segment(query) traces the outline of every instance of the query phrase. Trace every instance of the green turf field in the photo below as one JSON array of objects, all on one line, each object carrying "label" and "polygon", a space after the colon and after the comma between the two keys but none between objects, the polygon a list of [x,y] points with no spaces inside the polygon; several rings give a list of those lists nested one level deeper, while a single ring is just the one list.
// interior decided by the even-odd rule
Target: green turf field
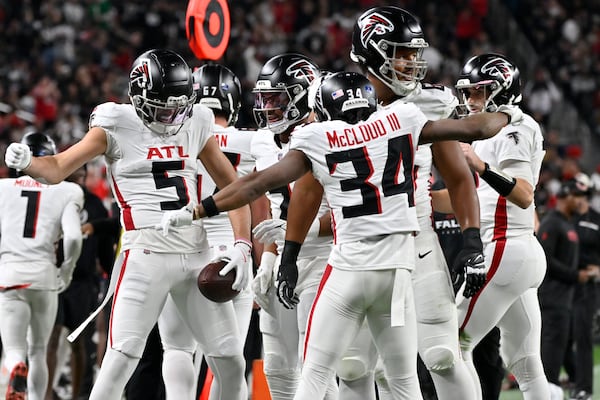
[{"label": "green turf field", "polygon": [[[600,345],[596,345],[594,352],[594,359],[595,363],[594,372],[594,400],[600,400]],[[510,390],[508,391],[503,391],[500,396],[500,400],[521,400],[524,398],[518,390]],[[568,396],[568,393],[565,393],[565,396]],[[565,397],[566,400],[569,397]]]}]

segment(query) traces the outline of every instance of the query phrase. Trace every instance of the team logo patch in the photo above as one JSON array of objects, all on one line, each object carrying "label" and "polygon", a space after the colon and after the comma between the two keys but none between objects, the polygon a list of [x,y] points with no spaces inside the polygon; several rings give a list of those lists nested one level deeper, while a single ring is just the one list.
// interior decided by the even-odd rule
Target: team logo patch
[{"label": "team logo patch", "polygon": [[514,72],[509,63],[505,60],[501,58],[494,58],[482,66],[481,71],[482,73],[487,74],[491,76],[501,78],[504,82],[504,86],[508,87],[512,84]]},{"label": "team logo patch", "polygon": [[507,133],[507,137],[513,139],[516,145],[520,144],[519,143],[519,137],[518,132],[514,131],[516,132],[511,132]]},{"label": "team logo patch", "polygon": [[137,84],[140,88],[149,90],[153,87],[150,71],[149,61],[147,59],[143,59],[140,63],[131,70],[130,76],[130,80],[131,84]]},{"label": "team logo patch", "polygon": [[359,25],[361,29],[361,42],[365,48],[367,44],[373,35],[383,35],[388,32],[392,32],[395,26],[385,17],[378,13],[374,13],[366,16],[363,19],[359,20]]},{"label": "team logo patch", "polygon": [[292,64],[287,68],[286,73],[288,76],[293,77],[297,79],[304,79],[310,84],[317,76],[317,72],[315,68],[312,64],[305,60],[299,60]]}]

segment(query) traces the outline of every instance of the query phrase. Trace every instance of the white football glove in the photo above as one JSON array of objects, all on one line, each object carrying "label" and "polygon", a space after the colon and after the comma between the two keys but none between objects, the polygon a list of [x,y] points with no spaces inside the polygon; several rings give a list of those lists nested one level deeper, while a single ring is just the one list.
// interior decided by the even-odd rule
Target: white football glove
[{"label": "white football glove", "polygon": [[523,113],[519,106],[513,105],[501,105],[497,108],[496,112],[500,112],[504,113],[508,115],[510,120],[509,124],[517,124],[522,121],[523,117]]},{"label": "white football glove", "polygon": [[277,240],[282,241],[285,239],[285,234],[287,226],[287,221],[280,219],[268,219],[263,221],[256,226],[255,227],[252,232],[254,236],[259,242],[267,244],[273,243],[277,241]]},{"label": "white football glove", "polygon": [[164,236],[168,235],[170,227],[177,227],[188,226],[192,224],[193,219],[193,215],[196,203],[192,201],[190,203],[178,210],[174,210],[165,212],[162,217],[161,222],[154,227],[158,230],[162,230]]},{"label": "white football glove", "polygon": [[249,279],[249,271],[248,262],[250,261],[252,248],[252,244],[246,240],[238,239],[235,242],[233,247],[216,256],[211,262],[222,260],[229,262],[220,270],[219,275],[223,276],[235,268],[236,272],[236,278],[232,285],[232,289],[239,291],[243,290],[247,286]]},{"label": "white football glove", "polygon": [[277,255],[266,250],[262,255],[260,265],[257,271],[256,275],[251,283],[251,288],[254,294],[256,303],[263,309],[269,313],[271,306],[273,297],[270,292],[270,290],[273,286],[274,280],[274,268]]},{"label": "white football glove", "polygon": [[28,145],[20,143],[11,143],[6,150],[5,157],[5,163],[7,167],[19,170],[23,170],[29,167],[31,163],[32,157],[32,153]]},{"label": "white football glove", "polygon": [[63,263],[58,270],[58,293],[62,293],[68,288],[72,281],[73,272],[75,266],[73,265]]},{"label": "white football glove", "polygon": [[273,284],[273,280],[274,276],[273,271],[277,255],[271,252],[265,251],[262,255],[260,265],[258,269],[255,277],[252,282],[251,286],[253,291],[257,295],[265,295],[269,289]]},{"label": "white football glove", "polygon": [[[287,227],[287,221],[280,219],[268,219],[258,224],[252,231],[254,236],[259,242],[267,244],[274,243],[277,241],[283,242],[285,239],[285,235]],[[318,237],[320,226],[319,218],[316,218],[311,225],[306,237],[311,238]]]}]

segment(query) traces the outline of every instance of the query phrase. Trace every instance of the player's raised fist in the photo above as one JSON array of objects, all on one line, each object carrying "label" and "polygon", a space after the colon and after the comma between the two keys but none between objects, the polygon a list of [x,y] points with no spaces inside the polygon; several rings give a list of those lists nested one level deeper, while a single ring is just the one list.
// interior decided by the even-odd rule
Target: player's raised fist
[{"label": "player's raised fist", "polygon": [[23,170],[30,166],[31,163],[32,153],[29,146],[25,144],[19,143],[11,143],[8,147],[5,154],[5,163],[7,167],[19,170]]}]

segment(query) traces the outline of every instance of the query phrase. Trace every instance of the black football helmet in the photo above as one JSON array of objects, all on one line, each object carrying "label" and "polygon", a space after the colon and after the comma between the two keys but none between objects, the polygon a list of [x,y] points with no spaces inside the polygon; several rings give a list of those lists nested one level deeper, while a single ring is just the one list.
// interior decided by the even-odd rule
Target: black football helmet
[{"label": "black football helmet", "polygon": [[[392,6],[383,6],[369,9],[359,17],[354,27],[352,38],[352,47],[350,58],[368,70],[399,96],[406,96],[417,87],[418,83],[425,77],[427,70],[427,63],[422,57],[423,49],[429,46],[425,39],[420,25],[416,18],[409,12],[400,8]],[[396,52],[399,48],[416,50],[415,58],[396,58],[400,56]]]},{"label": "black football helmet", "polygon": [[227,120],[228,125],[233,125],[236,123],[241,105],[241,84],[238,78],[231,70],[224,66],[217,64],[208,64],[202,66],[193,72],[194,84],[194,89],[196,93],[196,101],[212,109],[214,113],[223,115]]},{"label": "black football helmet", "polygon": [[374,88],[368,79],[364,75],[353,72],[339,72],[325,77],[317,90],[315,98],[315,112],[317,121],[342,120],[350,124],[354,124],[362,120],[366,120],[377,108],[377,97]]},{"label": "black football helmet", "polygon": [[[38,157],[57,154],[55,142],[47,135],[42,133],[36,132],[31,132],[26,134],[25,134],[21,140],[21,143],[27,145],[30,149],[34,157]],[[23,175],[22,172],[12,168],[9,168],[9,177],[16,178]]]},{"label": "black football helmet", "polygon": [[470,88],[484,88],[486,100],[483,111],[494,112],[500,104],[510,105],[517,104],[522,100],[519,68],[503,55],[489,53],[470,58],[463,67],[455,86],[461,103],[458,109],[461,114],[469,111],[467,103]]},{"label": "black football helmet", "polygon": [[42,133],[36,132],[31,132],[24,135],[21,141],[22,144],[29,146],[33,156],[37,157],[56,154],[56,146],[54,141],[47,135]]},{"label": "black football helmet", "polygon": [[133,62],[129,75],[129,95],[132,103],[139,117],[148,128],[157,134],[176,134],[184,123],[192,115],[192,108],[195,101],[195,93],[193,89],[193,83],[192,72],[183,58],[173,51],[160,49],[146,51]]},{"label": "black football helmet", "polygon": [[259,128],[271,130],[274,134],[280,134],[290,127],[306,118],[310,112],[308,100],[308,91],[311,84],[320,74],[319,69],[313,61],[303,55],[294,53],[288,53],[273,57],[265,63],[260,72],[253,90],[255,97],[255,103],[253,111],[255,119]]}]

